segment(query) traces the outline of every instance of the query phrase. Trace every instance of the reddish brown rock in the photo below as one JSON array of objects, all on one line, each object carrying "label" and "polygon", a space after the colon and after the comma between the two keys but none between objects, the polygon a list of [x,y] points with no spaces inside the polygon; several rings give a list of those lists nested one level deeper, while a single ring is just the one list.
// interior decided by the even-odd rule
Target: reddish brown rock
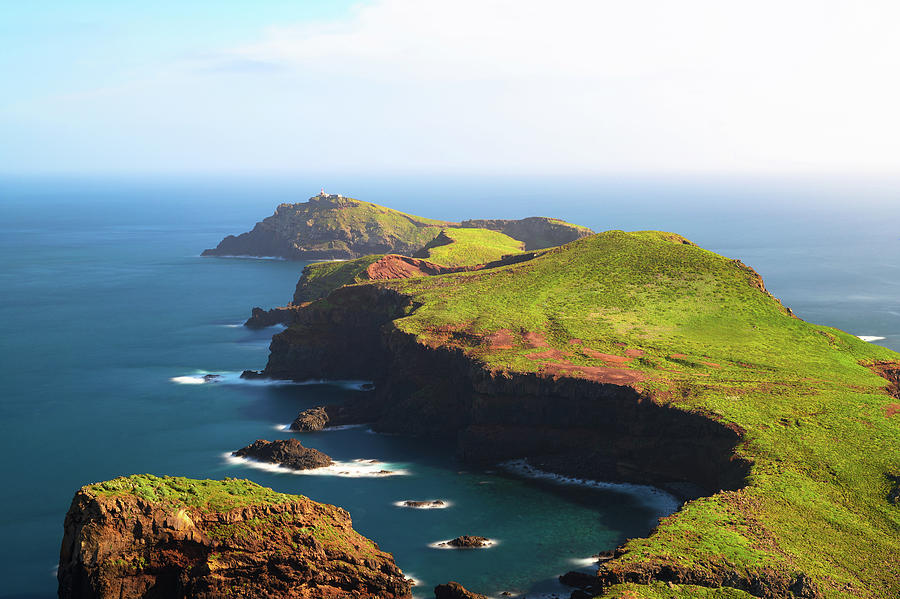
[{"label": "reddish brown rock", "polygon": [[[170,599],[215,599],[226,597],[278,599],[409,599],[411,587],[389,555],[353,530],[346,510],[294,496],[278,494],[247,481],[198,481],[140,476],[109,481],[114,484],[132,479],[163,481],[166,492],[157,497],[124,492],[109,494],[102,490],[103,483],[84,488],[76,494],[66,518],[58,574],[60,599],[135,599],[152,597]],[[202,492],[217,487],[235,486],[235,502],[213,509],[202,501]],[[254,504],[259,493],[269,493]]]},{"label": "reddish brown rock", "polygon": [[439,585],[434,589],[435,599],[488,599],[485,595],[477,594],[466,590],[463,586],[456,582],[451,581],[446,584]]},{"label": "reddish brown rock", "polygon": [[232,453],[233,456],[250,458],[261,462],[274,463],[296,470],[304,470],[329,466],[333,463],[332,459],[324,453],[314,449],[305,447],[296,439],[274,441],[258,440],[247,446]]}]

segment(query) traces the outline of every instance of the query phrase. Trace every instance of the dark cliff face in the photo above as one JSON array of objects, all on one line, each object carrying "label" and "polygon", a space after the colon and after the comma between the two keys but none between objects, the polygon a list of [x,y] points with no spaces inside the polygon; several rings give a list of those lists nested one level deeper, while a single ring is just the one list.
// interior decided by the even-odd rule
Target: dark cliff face
[{"label": "dark cliff face", "polygon": [[224,511],[206,511],[151,501],[129,494],[103,496],[83,489],[76,494],[66,518],[58,574],[60,599],[214,598],[231,597],[318,599],[410,598],[409,584],[389,556],[352,529],[349,515],[342,509],[300,498],[280,504],[246,506]]},{"label": "dark cliff face", "polygon": [[480,219],[463,221],[460,225],[466,228],[482,228],[498,231],[515,239],[525,243],[525,249],[529,251],[559,246],[593,234],[590,229],[547,217],[529,217],[516,220],[498,219]]},{"label": "dark cliff face", "polygon": [[572,378],[491,372],[455,347],[427,347],[391,324],[414,307],[406,296],[374,286],[341,288],[330,296],[326,305],[312,304],[297,324],[273,338],[270,357],[264,375],[276,378],[362,378],[376,381],[373,428],[385,432],[442,437],[455,444],[460,457],[469,462],[491,463],[525,457],[534,465],[558,473],[594,478],[651,483],[689,483],[704,493],[741,487],[750,466],[732,455],[734,447],[741,442],[742,431],[720,423],[703,414],[691,413],[658,404],[630,387]]}]

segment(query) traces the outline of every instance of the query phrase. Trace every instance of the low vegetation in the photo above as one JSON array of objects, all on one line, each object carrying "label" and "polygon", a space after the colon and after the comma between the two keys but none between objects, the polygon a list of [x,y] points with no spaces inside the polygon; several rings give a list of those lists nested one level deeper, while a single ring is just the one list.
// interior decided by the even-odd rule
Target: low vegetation
[{"label": "low vegetation", "polygon": [[84,487],[86,492],[102,496],[119,495],[133,495],[146,501],[165,505],[172,508],[191,507],[204,512],[216,512],[253,505],[266,505],[286,503],[303,499],[301,496],[279,493],[248,480],[229,478],[222,480],[199,480],[182,477],[160,476],[141,474],[122,477]]},{"label": "low vegetation", "polygon": [[497,231],[474,228],[444,228],[437,237],[426,245],[416,256],[444,266],[473,266],[498,260],[507,255],[519,253],[524,250],[524,243]]}]

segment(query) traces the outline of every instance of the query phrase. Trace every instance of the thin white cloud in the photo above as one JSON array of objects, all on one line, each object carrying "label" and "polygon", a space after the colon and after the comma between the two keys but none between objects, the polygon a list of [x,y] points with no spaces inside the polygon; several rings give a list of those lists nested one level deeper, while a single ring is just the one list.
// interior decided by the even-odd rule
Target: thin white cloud
[{"label": "thin white cloud", "polygon": [[[797,168],[890,169],[900,160],[900,120],[895,115],[900,97],[900,84],[894,76],[900,66],[900,38],[895,33],[900,7],[893,2],[805,1],[723,2],[719,0],[634,0],[628,1],[568,0],[534,2],[503,0],[384,0],[362,7],[343,23],[271,28],[260,42],[233,51],[243,59],[292,67],[308,75],[359,80],[360,110],[390,111],[371,90],[396,85],[398,106],[428,132],[429,119],[474,122],[496,137],[494,146],[503,146],[503,139],[529,144],[533,162],[569,163],[578,168],[789,170]],[[563,156],[542,156],[544,146],[565,152]],[[512,162],[528,161],[527,152],[516,151]],[[424,101],[434,102],[430,111],[415,105]],[[439,140],[446,133],[438,123],[434,128]],[[527,127],[532,136],[508,128]]]},{"label": "thin white cloud", "polygon": [[[525,172],[738,172],[897,173],[900,162],[900,82],[895,75],[900,69],[900,3],[889,1],[806,0],[739,2],[711,0],[373,0],[335,21],[269,27],[255,42],[161,68],[136,82],[110,82],[111,92],[32,105],[15,113],[11,130],[42,152],[56,152],[72,166],[171,169],[516,171]],[[11,142],[10,159],[27,160],[27,153]]]}]

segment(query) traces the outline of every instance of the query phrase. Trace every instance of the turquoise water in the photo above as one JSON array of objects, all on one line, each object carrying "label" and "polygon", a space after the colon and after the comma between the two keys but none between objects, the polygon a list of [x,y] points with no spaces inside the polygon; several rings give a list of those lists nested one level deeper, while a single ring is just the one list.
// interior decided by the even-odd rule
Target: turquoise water
[{"label": "turquoise water", "polygon": [[[170,379],[208,372],[231,373],[264,367],[271,330],[253,332],[237,326],[255,305],[270,306],[288,302],[303,264],[268,260],[199,258],[198,254],[227,234],[245,231],[282,201],[300,201],[319,188],[314,181],[264,181],[0,180],[0,354],[4,378],[0,403],[3,483],[0,490],[0,597],[55,597],[55,568],[65,513],[74,491],[83,484],[135,472],[206,477],[242,476],[282,491],[299,493],[349,509],[357,529],[393,553],[404,572],[422,581],[417,595],[425,597],[433,585],[453,579],[482,592],[554,590],[554,577],[627,537],[646,534],[667,505],[657,496],[537,481],[504,472],[471,470],[453,460],[451,449],[425,441],[371,434],[363,427],[301,436],[302,441],[340,460],[375,459],[404,474],[374,478],[297,475],[264,471],[227,461],[223,454],[259,438],[286,438],[291,434],[278,429],[306,407],[353,397],[358,391],[348,384],[289,385],[213,384],[180,384]],[[878,342],[900,350],[900,236],[892,186],[862,193],[790,184],[759,185],[550,180],[433,181],[426,179],[347,179],[337,191],[426,216],[451,218],[552,214],[600,229],[673,229],[712,249],[743,260],[761,271],[770,289],[804,318],[838,326],[854,334],[886,337]],[[467,552],[432,549],[427,544],[462,534],[478,534],[499,540],[490,550]],[[408,510],[392,504],[403,499],[443,499],[452,503],[444,510]],[[828,206],[810,199],[827,196]]]}]

